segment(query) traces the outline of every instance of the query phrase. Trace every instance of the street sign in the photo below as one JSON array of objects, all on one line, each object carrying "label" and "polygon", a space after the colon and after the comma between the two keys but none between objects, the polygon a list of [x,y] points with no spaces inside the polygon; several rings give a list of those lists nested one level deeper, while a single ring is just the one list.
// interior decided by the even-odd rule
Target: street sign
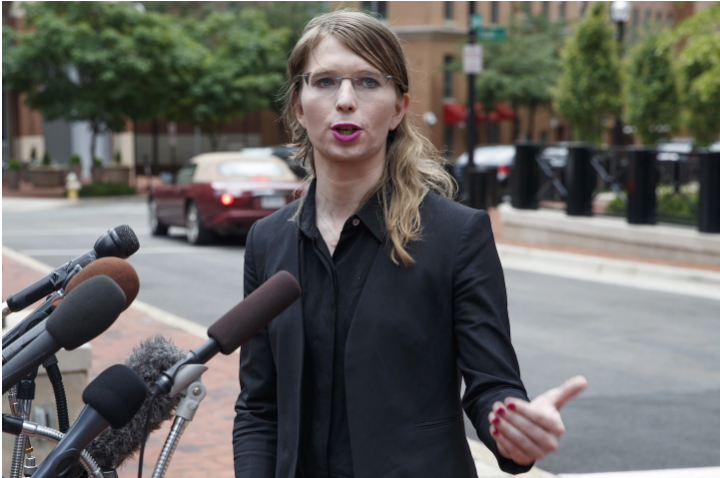
[{"label": "street sign", "polygon": [[463,46],[463,72],[466,74],[479,74],[482,70],[483,65],[482,56],[482,46],[477,44],[467,44]]},{"label": "street sign", "polygon": [[471,23],[470,21],[471,30],[477,31],[481,29],[482,27],[482,15],[480,14],[473,14],[471,17]]},{"label": "street sign", "polygon": [[506,40],[507,36],[506,29],[503,27],[487,27],[479,29],[476,33],[476,37],[477,41],[482,42],[501,42]]}]

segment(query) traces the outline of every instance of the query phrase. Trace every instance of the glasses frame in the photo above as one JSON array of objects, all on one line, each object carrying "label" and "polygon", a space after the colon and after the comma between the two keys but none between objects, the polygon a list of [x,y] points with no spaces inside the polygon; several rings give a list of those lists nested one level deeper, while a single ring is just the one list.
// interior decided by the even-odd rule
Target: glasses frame
[{"label": "glasses frame", "polygon": [[[406,91],[399,78],[389,75],[381,73],[381,75],[387,79],[389,84],[391,80],[395,81],[396,85],[400,87],[401,91]],[[360,78],[348,77],[339,77],[333,79],[341,81],[347,79],[351,80],[353,85],[353,90],[356,91],[357,82],[361,79]],[[296,79],[304,78],[306,84],[309,88],[309,75],[313,72],[297,75],[296,74]]]}]

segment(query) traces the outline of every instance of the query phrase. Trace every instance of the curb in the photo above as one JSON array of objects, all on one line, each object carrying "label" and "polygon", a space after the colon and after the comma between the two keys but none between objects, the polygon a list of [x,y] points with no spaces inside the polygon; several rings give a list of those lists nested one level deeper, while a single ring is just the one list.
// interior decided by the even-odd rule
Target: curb
[{"label": "curb", "polygon": [[651,264],[640,262],[532,248],[498,243],[497,248],[501,262],[504,268],[604,283],[621,286],[696,296],[720,301],[720,273],[697,269]]}]

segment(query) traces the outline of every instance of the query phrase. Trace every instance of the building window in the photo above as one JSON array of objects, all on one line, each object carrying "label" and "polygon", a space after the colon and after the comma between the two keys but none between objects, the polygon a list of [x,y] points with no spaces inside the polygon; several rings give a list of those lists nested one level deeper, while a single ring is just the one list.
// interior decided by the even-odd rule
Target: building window
[{"label": "building window", "polygon": [[658,23],[662,21],[662,13],[660,12],[656,12],[656,20]]},{"label": "building window", "polygon": [[559,20],[564,21],[566,18],[566,2],[562,1],[560,1],[558,7],[558,16]]},{"label": "building window", "polygon": [[444,4],[444,18],[447,20],[453,20],[454,18],[454,13],[453,9],[454,3],[453,1],[445,1]]},{"label": "building window", "polygon": [[548,16],[549,14],[549,10],[550,2],[548,1],[543,1],[542,4],[542,14]]},{"label": "building window", "polygon": [[454,94],[453,81],[454,78],[453,71],[450,71],[450,67],[453,63],[454,59],[452,55],[446,55],[444,58],[443,83],[443,90],[444,98],[453,98]]},{"label": "building window", "polygon": [[633,28],[638,26],[639,16],[638,9],[633,9],[632,12],[632,18],[631,20]]},{"label": "building window", "polygon": [[446,157],[452,157],[454,150],[454,129],[452,125],[445,125],[444,130],[444,152]]},{"label": "building window", "polygon": [[361,1],[361,10],[370,12],[383,19],[387,18],[387,1]]},{"label": "building window", "polygon": [[673,14],[670,12],[668,12],[666,16],[666,21],[670,24],[674,23],[673,22]]},{"label": "building window", "polygon": [[646,24],[650,21],[651,15],[651,10],[650,12],[649,10],[645,12],[644,19],[644,23]]},{"label": "building window", "polygon": [[492,1],[494,2],[491,2],[491,24],[495,24],[499,23],[499,7],[500,3],[496,1]]},{"label": "building window", "polygon": [[583,16],[584,16],[586,9],[587,5],[587,1],[580,1],[579,4],[579,10],[581,18]]}]

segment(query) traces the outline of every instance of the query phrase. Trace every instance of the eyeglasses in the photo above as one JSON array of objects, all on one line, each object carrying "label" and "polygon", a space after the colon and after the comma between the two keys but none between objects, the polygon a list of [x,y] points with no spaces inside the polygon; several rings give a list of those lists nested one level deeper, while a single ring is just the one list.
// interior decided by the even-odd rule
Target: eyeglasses
[{"label": "eyeglasses", "polygon": [[306,84],[314,94],[325,97],[334,95],[338,92],[343,80],[348,79],[352,81],[353,88],[358,96],[367,97],[375,96],[385,90],[393,79],[398,80],[398,78],[388,75],[372,72],[362,72],[359,77],[341,77],[337,72],[325,71],[326,72],[308,73],[301,75],[297,75],[296,78],[304,78]]}]

